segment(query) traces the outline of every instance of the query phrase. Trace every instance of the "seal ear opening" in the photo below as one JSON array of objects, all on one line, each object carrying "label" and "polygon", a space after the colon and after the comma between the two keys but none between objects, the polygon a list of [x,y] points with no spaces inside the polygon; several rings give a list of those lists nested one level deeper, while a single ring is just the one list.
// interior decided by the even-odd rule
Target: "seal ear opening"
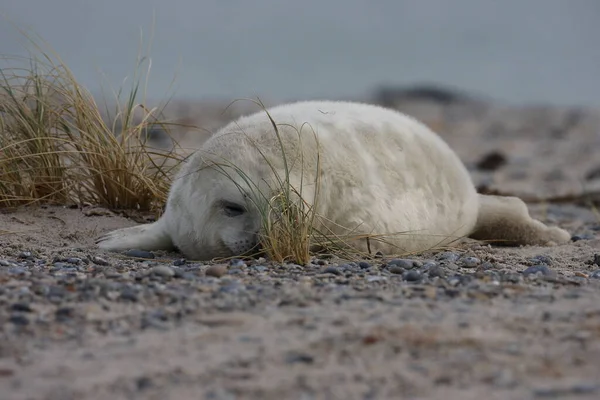
[{"label": "seal ear opening", "polygon": [[477,221],[475,228],[469,237],[478,240],[485,240],[497,245],[517,246],[522,245],[538,245],[542,246],[567,243],[570,239],[570,233],[558,227],[549,227],[541,222],[530,217],[526,204],[520,199],[516,197],[487,195],[479,194],[479,209]]}]

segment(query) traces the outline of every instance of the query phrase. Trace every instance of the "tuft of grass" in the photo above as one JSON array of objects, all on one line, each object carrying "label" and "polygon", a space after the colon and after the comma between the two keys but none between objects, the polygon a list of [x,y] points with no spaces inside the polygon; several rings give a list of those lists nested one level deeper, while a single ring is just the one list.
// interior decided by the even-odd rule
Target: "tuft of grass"
[{"label": "tuft of grass", "polygon": [[[119,130],[107,123],[92,95],[82,86],[64,63],[51,51],[44,49],[30,38],[33,49],[29,58],[2,56],[0,60],[9,66],[0,69],[0,207],[12,207],[34,203],[75,203],[81,205],[88,203],[114,209],[134,209],[159,213],[166,200],[171,181],[181,160],[176,142],[169,150],[153,148],[146,138],[147,132],[158,125],[169,135],[169,123],[160,119],[163,107],[148,109],[141,98],[143,74],[139,73],[147,59],[139,56],[133,82],[127,93],[122,90],[115,94]],[[125,102],[121,105],[121,98],[125,92]],[[135,118],[141,112],[143,116]]]}]

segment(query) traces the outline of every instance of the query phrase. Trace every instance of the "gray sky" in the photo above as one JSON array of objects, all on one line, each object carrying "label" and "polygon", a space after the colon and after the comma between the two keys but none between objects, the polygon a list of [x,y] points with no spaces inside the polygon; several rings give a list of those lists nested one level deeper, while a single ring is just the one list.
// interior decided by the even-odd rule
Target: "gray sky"
[{"label": "gray sky", "polygon": [[[153,33],[149,96],[161,98],[176,74],[176,95],[195,98],[216,96],[231,99],[258,95],[274,98],[296,98],[354,96],[366,93],[380,83],[404,84],[435,82],[475,91],[513,102],[539,101],[563,104],[600,104],[600,0],[301,0],[297,1],[271,0],[0,0],[0,12],[10,20],[39,34],[59,53],[83,84],[93,91],[106,85],[102,73],[114,87],[133,71],[142,33],[147,46]],[[0,20],[0,54],[24,54],[22,40],[13,25]]]}]

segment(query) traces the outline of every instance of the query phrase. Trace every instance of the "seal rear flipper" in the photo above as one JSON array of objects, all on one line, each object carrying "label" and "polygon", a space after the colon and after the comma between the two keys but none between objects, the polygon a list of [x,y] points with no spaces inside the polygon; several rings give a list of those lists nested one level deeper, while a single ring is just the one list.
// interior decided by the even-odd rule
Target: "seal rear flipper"
[{"label": "seal rear flipper", "polygon": [[543,223],[530,217],[526,204],[520,199],[516,197],[485,195],[479,194],[479,211],[476,225],[473,231],[469,236],[474,239],[488,241],[494,244],[515,246],[520,245],[539,245],[543,246],[555,244],[562,244],[570,241],[570,233],[558,227],[548,227]]},{"label": "seal rear flipper", "polygon": [[119,251],[131,249],[136,249],[149,251],[158,250],[174,250],[174,246],[170,237],[163,227],[160,219],[154,223],[119,229],[112,231],[97,238],[95,242],[101,249],[112,251]]}]

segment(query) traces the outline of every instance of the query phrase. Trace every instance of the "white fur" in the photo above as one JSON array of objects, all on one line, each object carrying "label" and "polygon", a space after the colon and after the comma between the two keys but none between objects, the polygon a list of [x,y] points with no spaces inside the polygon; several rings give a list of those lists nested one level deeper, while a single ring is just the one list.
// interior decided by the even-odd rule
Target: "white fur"
[{"label": "white fur", "polygon": [[[370,242],[370,251],[380,250],[385,253],[414,252],[449,243],[474,231],[480,210],[480,197],[476,192],[468,172],[457,156],[442,139],[421,123],[401,113],[373,105],[345,102],[313,101],[295,103],[274,107],[268,111],[278,127],[291,172],[290,179],[293,186],[303,189],[303,199],[312,203],[315,187],[318,154],[320,164],[318,194],[316,206],[317,213],[327,219],[323,224],[336,233],[392,234],[385,239],[388,243]],[[165,212],[158,221],[150,225],[114,231],[99,239],[98,244],[102,249],[117,250],[136,248],[149,250],[177,248],[187,257],[201,260],[242,254],[256,244],[261,221],[257,206],[241,193],[250,193],[248,182],[232,169],[227,168],[228,178],[213,165],[225,160],[239,167],[252,182],[260,182],[260,191],[264,193],[274,184],[275,172],[281,177],[285,176],[281,147],[267,114],[260,111],[229,124],[217,132],[185,163],[171,189]],[[226,215],[222,201],[245,206],[248,211],[238,216]],[[365,240],[354,243],[361,250],[367,249]],[[519,221],[506,229],[519,229]]]}]

